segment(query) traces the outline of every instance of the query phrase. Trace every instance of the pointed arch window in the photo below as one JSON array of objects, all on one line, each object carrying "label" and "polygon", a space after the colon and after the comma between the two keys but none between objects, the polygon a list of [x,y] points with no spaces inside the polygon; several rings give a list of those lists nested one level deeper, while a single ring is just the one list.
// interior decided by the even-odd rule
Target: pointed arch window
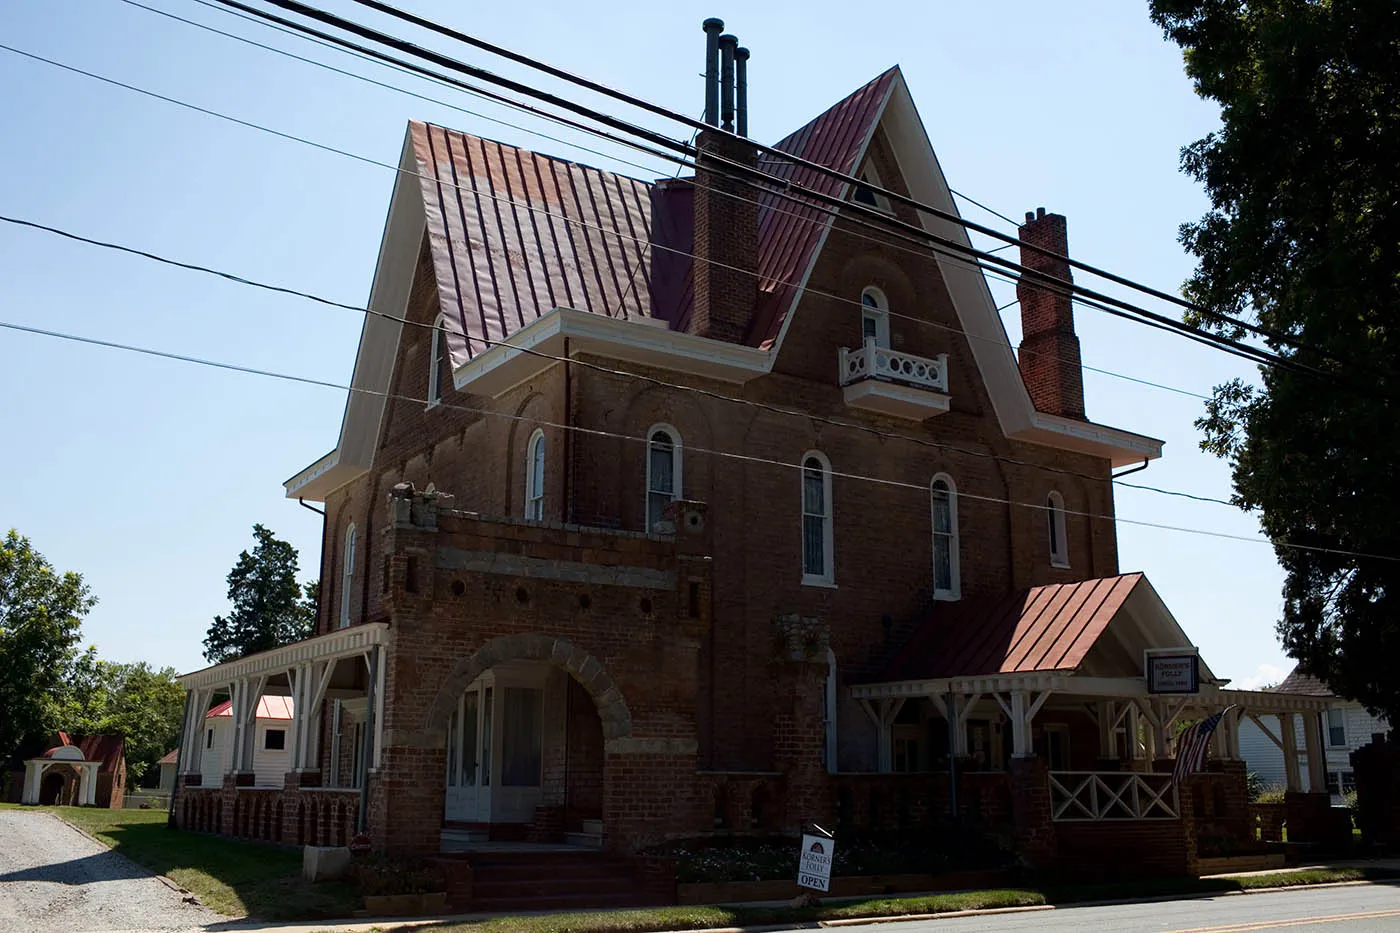
[{"label": "pointed arch window", "polygon": [[817,451],[811,451],[803,456],[801,475],[802,517],[802,580],[803,584],[830,585],[834,583],[834,556],[831,466],[826,456]]},{"label": "pointed arch window", "polygon": [[649,429],[647,436],[646,485],[646,529],[649,533],[663,520],[664,510],[669,503],[682,497],[682,451],[680,434],[670,425],[658,424]]},{"label": "pointed arch window", "polygon": [[545,440],[542,429],[536,429],[530,437],[527,447],[525,494],[525,516],[527,520],[542,521],[544,516],[544,507]]},{"label": "pointed arch window", "polygon": [[1047,499],[1047,526],[1051,566],[1058,568],[1069,568],[1069,563],[1065,507],[1062,495],[1057,491],[1051,491]]},{"label": "pointed arch window", "polygon": [[339,627],[343,628],[350,624],[351,596],[357,553],[357,528],[352,522],[346,530],[343,551]]},{"label": "pointed arch window", "polygon": [[945,474],[937,474],[930,485],[933,565],[933,598],[941,600],[956,600],[960,598],[959,542],[956,487],[951,478]]},{"label": "pointed arch window", "polygon": [[873,341],[876,346],[888,349],[890,344],[888,302],[883,292],[875,286],[868,286],[862,290],[861,299],[862,323],[862,346],[866,345]]},{"label": "pointed arch window", "polygon": [[446,329],[446,319],[444,315],[439,315],[433,325],[431,344],[431,355],[429,363],[428,406],[431,407],[440,403],[451,381],[451,366]]}]

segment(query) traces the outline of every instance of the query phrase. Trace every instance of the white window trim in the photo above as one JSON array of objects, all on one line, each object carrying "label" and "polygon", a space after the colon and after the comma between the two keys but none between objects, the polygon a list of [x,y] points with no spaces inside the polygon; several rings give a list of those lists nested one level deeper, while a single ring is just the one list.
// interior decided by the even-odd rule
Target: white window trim
[{"label": "white window trim", "polygon": [[820,464],[823,483],[823,572],[819,574],[810,574],[805,567],[805,555],[799,550],[803,560],[801,585],[834,587],[834,517],[832,505],[832,470],[829,458],[819,450],[809,450],[801,457],[799,475],[799,507],[802,520],[799,526],[799,543],[805,534],[806,517],[805,485],[808,460],[814,459]]},{"label": "white window trim", "polygon": [[441,347],[439,342],[445,338],[446,316],[440,313],[434,321],[431,333],[431,354],[429,360],[429,375],[426,408],[432,408],[441,403],[439,360]]},{"label": "white window trim", "polygon": [[356,525],[352,522],[347,528],[343,541],[341,588],[340,599],[339,628],[347,627],[350,622],[351,594],[355,567],[357,544],[357,532]]},{"label": "white window trim", "polygon": [[657,423],[649,427],[645,435],[645,483],[643,509],[644,523],[644,531],[649,533],[653,530],[650,513],[650,504],[652,492],[652,465],[651,453],[652,439],[658,431],[666,433],[672,441],[672,483],[671,501],[677,501],[683,497],[683,446],[680,432],[671,425],[664,423]]},{"label": "white window trim", "polygon": [[[537,451],[547,455],[547,447],[544,447],[544,432],[538,428],[531,434],[527,444],[525,468],[526,472],[525,483],[525,519],[532,521],[543,521],[544,489],[544,467],[542,463],[538,478],[536,475],[535,466]],[[540,488],[536,488],[537,483]]]},{"label": "white window trim", "polygon": [[[872,285],[862,289],[861,296],[862,326],[862,345],[866,339],[864,335],[864,321],[868,318],[874,319],[876,328],[875,344],[879,347],[885,349],[890,349],[889,304],[887,297],[882,290]],[[870,308],[865,304],[864,299],[867,295],[875,300],[877,308]]]},{"label": "white window trim", "polygon": [[[935,562],[931,564],[932,583],[932,598],[936,600],[951,601],[959,600],[961,591],[960,568],[960,536],[958,512],[958,496],[956,484],[949,474],[940,472],[931,479],[929,488],[930,494],[930,533],[931,555]],[[933,487],[940,480],[947,484],[949,497],[950,562],[951,588],[941,589],[936,586],[936,552],[932,546],[934,538]]]},{"label": "white window trim", "polygon": [[[1339,707],[1333,707],[1324,711],[1322,718],[1322,724],[1325,735],[1326,748],[1348,748],[1347,722],[1346,709]],[[1343,741],[1339,744],[1333,744],[1331,740],[1331,729],[1330,716],[1334,711],[1339,715]]]},{"label": "white window trim", "polygon": [[[1051,491],[1048,496],[1047,503],[1048,518],[1047,525],[1047,539],[1050,546],[1050,562],[1052,567],[1065,570],[1070,567],[1067,536],[1067,523],[1063,496],[1057,491]],[[1053,537],[1050,533],[1051,524],[1053,524],[1054,532]],[[1058,541],[1058,548],[1054,546]]]}]

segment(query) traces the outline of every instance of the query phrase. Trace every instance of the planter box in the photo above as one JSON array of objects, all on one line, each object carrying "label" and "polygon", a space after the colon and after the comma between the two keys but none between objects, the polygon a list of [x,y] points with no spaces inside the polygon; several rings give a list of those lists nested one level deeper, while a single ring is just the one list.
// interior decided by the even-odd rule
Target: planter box
[{"label": "planter box", "polygon": [[[1004,887],[1008,883],[1005,871],[987,870],[934,875],[928,874],[907,874],[872,876],[844,876],[831,879],[829,897],[855,897]],[[793,879],[749,882],[694,883],[677,885],[678,903],[682,905],[718,904],[791,899],[802,890]]]},{"label": "planter box", "polygon": [[364,895],[365,910],[371,916],[420,916],[445,913],[447,896],[446,892],[434,892],[423,894],[380,895]]}]

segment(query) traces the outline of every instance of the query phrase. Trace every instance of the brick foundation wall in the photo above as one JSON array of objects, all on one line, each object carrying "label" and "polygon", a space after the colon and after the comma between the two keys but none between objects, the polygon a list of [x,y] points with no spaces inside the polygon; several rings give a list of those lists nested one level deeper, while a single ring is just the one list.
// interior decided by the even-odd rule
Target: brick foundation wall
[{"label": "brick foundation wall", "polygon": [[1069,821],[1055,823],[1057,850],[1056,871],[1094,880],[1154,876],[1188,876],[1194,874],[1194,856],[1180,820],[1135,820],[1131,821]]}]

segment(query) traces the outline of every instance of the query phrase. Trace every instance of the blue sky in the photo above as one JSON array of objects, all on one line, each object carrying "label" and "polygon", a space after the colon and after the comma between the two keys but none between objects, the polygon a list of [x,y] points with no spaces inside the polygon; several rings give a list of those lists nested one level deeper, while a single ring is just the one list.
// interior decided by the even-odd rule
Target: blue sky
[{"label": "blue sky", "polygon": [[[1142,3],[777,3],[456,4],[406,0],[405,7],[685,112],[702,107],[703,17],[718,14],[750,49],[750,134],[774,141],[890,65],[900,63],[952,187],[1014,217],[1038,206],[1067,215],[1073,256],[1172,291],[1193,267],[1176,242],[1176,227],[1205,210],[1205,195],[1176,169],[1178,148],[1215,128],[1219,112],[1192,94],[1175,47],[1163,41]],[[282,497],[281,482],[334,446],[344,393],[0,330],[1,525],[18,527],[59,568],[81,570],[100,600],[84,630],[106,658],[197,669],[209,619],[226,609],[224,576],[260,521],[300,548],[304,577],[317,573],[321,518]],[[358,304],[366,300],[393,179],[391,171],[214,119],[0,50],[0,212]],[[397,160],[407,119],[421,118],[642,177],[641,170],[526,133],[536,128],[631,161],[626,150],[282,36],[189,0],[141,2],[524,126],[519,130],[337,75],[111,0],[14,0],[0,7],[0,42],[35,54],[384,162]],[[0,320],[348,383],[360,326],[359,316],[0,224]],[[1121,567],[1145,571],[1216,672],[1251,687],[1290,668],[1274,637],[1281,574],[1253,519],[1226,507],[1119,489],[1119,517],[1253,537],[1239,542],[1119,523]],[[1224,498],[1230,493],[1227,466],[1197,450],[1199,399],[1085,372],[1090,418],[1166,440],[1165,456],[1135,480]],[[1252,369],[1239,359],[1083,309],[1076,316],[1086,364],[1197,392]],[[422,34],[417,41],[538,84],[540,77]],[[324,7],[388,26],[349,3],[325,1]],[[1020,338],[1016,307],[1005,312],[1013,342]],[[965,216],[1002,227],[1002,222],[964,205]],[[1000,304],[1013,296],[1009,286],[992,285]]]}]

